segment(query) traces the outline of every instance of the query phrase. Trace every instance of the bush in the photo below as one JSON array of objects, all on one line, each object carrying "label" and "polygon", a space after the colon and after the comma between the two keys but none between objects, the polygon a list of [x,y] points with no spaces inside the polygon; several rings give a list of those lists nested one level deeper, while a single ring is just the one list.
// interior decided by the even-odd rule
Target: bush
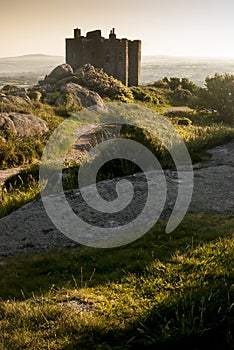
[{"label": "bush", "polygon": [[155,82],[155,86],[159,85],[159,87],[166,87],[174,91],[175,90],[179,88],[180,89],[188,90],[189,91],[193,94],[195,94],[199,89],[199,87],[187,78],[183,78],[173,77],[169,78],[165,77],[163,79],[158,81],[159,82]]},{"label": "bush", "polygon": [[19,89],[19,87],[15,85],[7,84],[8,85],[4,85],[2,89],[2,91],[3,93],[8,95],[12,95],[16,94]]},{"label": "bush", "polygon": [[36,102],[40,102],[42,96],[41,92],[37,91],[32,91],[34,90],[30,91],[29,90],[28,95],[29,97]]},{"label": "bush", "polygon": [[228,74],[221,75],[217,73],[212,77],[207,77],[205,81],[206,81],[206,88],[200,90],[200,105],[209,109],[217,110],[219,114],[223,115],[229,121],[233,122],[234,118],[234,75]]},{"label": "bush", "polygon": [[149,102],[157,105],[159,102],[157,98],[158,97],[153,96],[145,91],[141,88],[132,88],[131,90],[133,94],[134,99],[137,100],[144,102]]},{"label": "bush", "polygon": [[175,99],[185,103],[192,97],[192,93],[189,90],[185,89],[184,89],[180,86],[174,90],[173,93],[173,98],[175,98]]},{"label": "bush", "polygon": [[168,88],[168,86],[167,82],[162,79],[160,80],[159,80],[155,82],[154,82],[153,86],[154,84],[154,87],[159,88]]},{"label": "bush", "polygon": [[40,158],[42,154],[46,140],[46,135],[42,136],[38,136],[35,140],[35,137],[29,137],[21,138],[14,135],[8,134],[10,135],[6,135],[7,142],[4,142],[0,137],[0,168],[9,168],[18,166],[23,164],[27,164],[32,162],[36,159]]}]

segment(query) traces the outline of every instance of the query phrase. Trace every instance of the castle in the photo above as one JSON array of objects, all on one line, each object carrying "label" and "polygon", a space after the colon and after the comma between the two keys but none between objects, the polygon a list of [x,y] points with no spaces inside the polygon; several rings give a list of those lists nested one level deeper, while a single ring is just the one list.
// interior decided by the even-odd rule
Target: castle
[{"label": "castle", "polygon": [[70,64],[75,69],[80,67],[85,64],[89,63],[98,68],[102,68],[107,74],[112,76],[123,82],[127,86],[138,86],[140,83],[141,55],[141,40],[136,40],[132,41],[127,39],[116,39],[115,29],[112,29],[109,35],[109,39],[102,37],[100,30],[91,31],[87,33],[86,37],[81,35],[81,30],[77,28],[78,29],[74,29],[74,38],[66,39],[66,63]]}]

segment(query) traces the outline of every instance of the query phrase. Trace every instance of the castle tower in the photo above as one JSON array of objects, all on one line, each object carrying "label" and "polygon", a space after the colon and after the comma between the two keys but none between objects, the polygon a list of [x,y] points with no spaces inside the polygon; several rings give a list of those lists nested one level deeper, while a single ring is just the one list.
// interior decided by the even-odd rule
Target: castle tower
[{"label": "castle tower", "polygon": [[89,63],[98,68],[102,68],[107,74],[112,76],[123,82],[127,86],[136,86],[140,84],[141,51],[141,40],[136,40],[132,41],[127,39],[117,39],[114,27],[110,32],[108,40],[102,36],[100,30],[88,32],[85,37],[81,35],[81,30],[77,28],[74,31],[74,38],[70,39],[66,39],[66,63],[70,64],[75,69]]}]

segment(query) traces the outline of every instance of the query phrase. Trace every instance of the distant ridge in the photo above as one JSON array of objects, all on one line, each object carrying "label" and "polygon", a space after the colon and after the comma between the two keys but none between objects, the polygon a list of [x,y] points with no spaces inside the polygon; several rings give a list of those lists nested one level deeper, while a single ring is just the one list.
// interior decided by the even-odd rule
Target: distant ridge
[{"label": "distant ridge", "polygon": [[42,54],[24,54],[26,55],[16,56],[17,57],[62,57],[64,56],[56,55]]},{"label": "distant ridge", "polygon": [[152,59],[159,60],[163,59],[168,60],[187,60],[185,59],[192,60],[200,61],[205,60],[209,60],[210,62],[215,61],[215,60],[224,62],[225,61],[233,61],[234,63],[234,57],[220,57],[210,56],[212,57],[206,56],[183,56],[161,55],[144,55],[142,56],[143,60]]},{"label": "distant ridge", "polygon": [[58,58],[63,59],[65,58],[62,56],[56,55],[38,54],[26,54],[24,55],[8,57],[0,57],[0,60],[10,60],[33,59],[60,59]]},{"label": "distant ridge", "polygon": [[[150,55],[142,57],[141,84],[152,84],[156,81],[166,77],[185,77],[191,80],[199,86],[204,86],[205,78],[213,75],[217,72],[222,74],[227,73],[234,74],[234,57],[229,58],[201,57],[183,57],[164,55]],[[6,57],[0,58],[0,84],[2,85],[7,83],[14,78],[19,77],[19,84],[24,84],[25,81],[30,84],[34,84],[52,71],[57,66],[65,62],[65,57],[38,53],[36,54],[29,54],[13,57]],[[17,79],[13,81],[17,83]]]},{"label": "distant ridge", "polygon": [[[65,62],[64,56],[55,56],[43,54],[29,54],[20,56],[12,57],[8,57],[0,58],[0,77],[6,76],[10,77],[14,77],[22,75],[26,76],[30,75],[30,77],[34,76],[35,77],[34,81],[37,82],[38,78],[43,76],[48,73],[58,65]],[[28,81],[28,78],[24,80]]]},{"label": "distant ridge", "polygon": [[[198,60],[202,59],[217,60],[223,60],[221,61],[229,60],[233,60],[234,62],[234,57],[220,57],[210,56],[212,57],[206,56],[187,56],[167,55],[143,55],[142,57],[146,59],[152,58],[157,59],[182,59],[180,60],[187,59],[194,59]],[[60,55],[54,55],[46,54],[36,53],[34,54],[26,54],[17,56],[1,57],[0,56],[0,60],[10,60],[25,59],[30,58],[28,59],[39,58],[37,59],[43,58],[47,59],[52,58],[63,58],[64,60],[64,56]]]}]

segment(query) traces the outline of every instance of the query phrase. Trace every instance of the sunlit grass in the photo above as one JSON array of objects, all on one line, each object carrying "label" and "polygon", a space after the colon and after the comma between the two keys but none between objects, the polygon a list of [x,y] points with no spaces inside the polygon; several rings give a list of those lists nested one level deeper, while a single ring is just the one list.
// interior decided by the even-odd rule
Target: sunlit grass
[{"label": "sunlit grass", "polygon": [[0,303],[0,343],[3,349],[133,349],[155,348],[166,349],[176,348],[191,349],[195,346],[199,349],[206,345],[208,349],[212,344],[212,349],[231,349],[233,338],[233,328],[234,240],[234,216],[224,217],[213,214],[190,214],[175,232],[169,235],[164,233],[165,223],[161,222],[145,236],[136,242],[124,247],[107,250],[81,247],[59,250],[43,255],[25,256],[15,259],[4,259],[6,266],[1,270],[0,295],[3,299]]},{"label": "sunlit grass", "polygon": [[[228,125],[222,123],[205,126],[194,125],[182,126],[175,123],[174,126],[186,144],[193,162],[197,162],[201,160],[204,155],[207,157],[206,151],[211,148],[229,141],[234,138],[234,128]],[[0,211],[0,217],[4,216],[17,209],[31,200],[39,193],[38,176],[38,167],[31,172],[30,168],[22,173],[13,177],[9,180],[12,190],[4,188],[0,189],[0,193],[2,200]],[[139,129],[131,129],[122,134],[123,137],[131,138],[142,143],[156,155],[163,168],[172,167],[173,163],[168,152],[156,138],[149,134]],[[113,161],[105,165],[98,175],[98,180],[102,180],[131,174],[140,170],[133,164],[123,161],[113,163]],[[75,165],[71,163],[70,168],[67,172],[65,189],[78,188],[77,179],[77,173],[79,168],[79,164]],[[38,146],[40,155],[43,149]],[[97,143],[102,141],[98,136]],[[14,148],[17,148],[17,144],[14,144]],[[10,151],[6,155],[10,157]],[[65,166],[68,168],[69,164]],[[24,175],[28,173],[27,177]],[[14,151],[12,151],[14,156]]]},{"label": "sunlit grass", "polygon": [[39,193],[39,187],[37,182],[32,188],[31,186],[25,190],[21,189],[22,190],[16,189],[11,192],[12,193],[7,193],[3,188],[3,191],[0,187],[1,206],[0,204],[0,218],[3,217],[20,208],[24,205],[32,201]]}]

